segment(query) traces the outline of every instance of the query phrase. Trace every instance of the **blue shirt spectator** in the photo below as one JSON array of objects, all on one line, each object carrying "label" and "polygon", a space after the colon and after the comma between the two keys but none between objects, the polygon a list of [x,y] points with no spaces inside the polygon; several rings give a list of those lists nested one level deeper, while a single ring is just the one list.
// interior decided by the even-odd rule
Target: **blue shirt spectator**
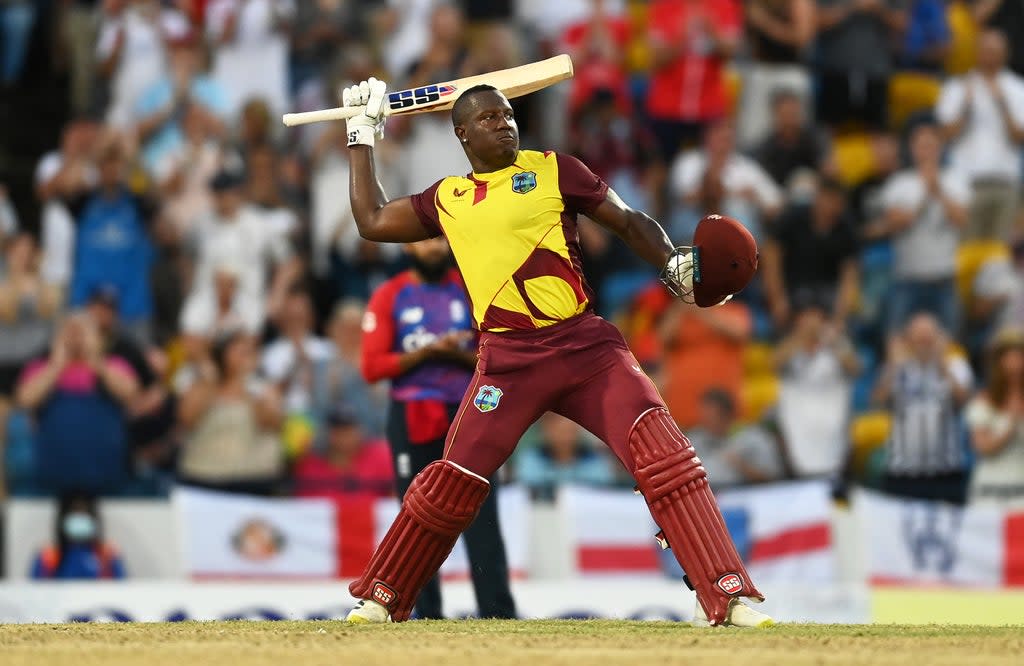
[{"label": "blue shirt spectator", "polygon": [[907,68],[929,72],[940,73],[943,61],[951,41],[951,33],[947,18],[945,3],[941,0],[915,0],[910,8],[908,22],[902,45],[903,49],[901,64]]},{"label": "blue shirt spectator", "polygon": [[579,426],[565,418],[548,412],[541,420],[542,440],[540,446],[524,450],[517,462],[516,475],[519,481],[530,489],[533,496],[543,499],[552,499],[557,486],[570,483],[599,486],[613,484],[615,480],[612,469],[607,458],[581,441]]},{"label": "blue shirt spectator", "polygon": [[125,480],[127,470],[128,442],[125,407],[138,393],[138,381],[129,364],[119,357],[104,355],[101,340],[94,324],[86,314],[75,314],[67,318],[53,341],[49,358],[32,362],[24,369],[17,388],[16,399],[19,406],[34,413],[37,423],[37,433],[35,459],[38,482],[43,490],[57,494],[79,491],[94,494],[116,494]]},{"label": "blue shirt spectator", "polygon": [[170,68],[168,74],[145,90],[138,100],[134,115],[139,119],[138,130],[143,140],[142,153],[143,162],[149,173],[156,173],[163,160],[180,149],[185,143],[184,118],[189,111],[198,109],[206,122],[206,128],[216,135],[221,133],[229,111],[228,98],[226,92],[221,84],[201,71],[201,53],[191,41],[185,40],[173,43],[170,53]]},{"label": "blue shirt spectator", "polygon": [[69,299],[71,307],[83,307],[98,287],[114,287],[119,295],[119,314],[127,327],[134,330],[147,325],[153,311],[152,295],[149,278],[154,252],[148,232],[148,226],[152,212],[147,202],[129,191],[123,181],[125,162],[121,147],[112,143],[103,150],[99,161],[100,183],[98,190],[80,193],[69,202],[77,228],[74,260]]},{"label": "blue shirt spectator", "polygon": [[121,556],[114,547],[102,539],[100,518],[94,500],[87,495],[70,495],[61,499],[57,514],[55,544],[43,548],[32,563],[31,576],[35,580],[64,579],[94,580],[99,579],[121,579],[125,577],[125,568]]}]

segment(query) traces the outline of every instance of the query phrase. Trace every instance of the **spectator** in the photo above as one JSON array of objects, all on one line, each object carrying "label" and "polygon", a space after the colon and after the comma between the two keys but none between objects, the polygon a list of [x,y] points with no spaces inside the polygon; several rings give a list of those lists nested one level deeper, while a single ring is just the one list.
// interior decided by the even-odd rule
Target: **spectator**
[{"label": "spectator", "polygon": [[295,211],[285,203],[278,180],[278,157],[269,146],[259,146],[247,152],[247,172],[246,195],[252,210],[261,220],[261,226],[280,239],[279,242],[290,243],[299,235],[299,219]]},{"label": "spectator", "polygon": [[94,111],[96,80],[96,57],[99,22],[98,11],[101,5],[107,4],[108,0],[78,0],[62,4],[59,23],[60,42],[67,54],[70,83],[70,105],[74,114],[82,114]]},{"label": "spectator", "polygon": [[742,485],[779,480],[785,477],[785,467],[777,443],[770,434],[758,425],[738,427],[736,423],[737,415],[736,403],[728,391],[712,387],[701,395],[699,404],[700,416],[698,425],[689,431],[689,437],[694,446],[700,453],[700,458],[708,473],[708,477],[715,490]]},{"label": "spectator", "polygon": [[669,178],[669,187],[675,200],[688,206],[683,211],[683,219],[673,221],[672,237],[690,238],[700,218],[709,213],[722,213],[743,221],[756,239],[760,239],[772,220],[781,210],[783,203],[782,193],[771,177],[753,160],[736,151],[734,126],[729,119],[709,124],[705,136],[703,149],[682,152],[673,164]]},{"label": "spectator", "polygon": [[152,203],[132,193],[125,183],[127,153],[119,141],[111,137],[100,149],[98,161],[98,185],[95,190],[80,192],[68,202],[76,224],[74,266],[70,287],[69,302],[72,307],[82,307],[96,287],[110,285],[119,293],[119,314],[125,326],[139,339],[147,339],[153,309],[151,287],[148,279],[153,257],[153,250],[147,229],[152,219]]},{"label": "spectator", "polygon": [[[213,292],[215,268],[231,264],[240,268],[239,284],[240,296],[244,302],[245,321],[262,320],[268,314],[267,305],[274,305],[295,276],[298,265],[286,240],[269,228],[259,216],[246,202],[241,191],[241,179],[236,173],[221,170],[210,184],[214,194],[214,212],[198,223],[194,235],[197,257],[191,297],[201,298],[204,291]],[[272,277],[268,276],[271,263],[276,268]]]},{"label": "spectator", "polygon": [[1021,173],[1021,147],[1024,142],[1024,79],[1006,69],[1008,46],[1007,38],[999,31],[990,29],[978,36],[977,67],[962,77],[948,80],[943,88],[935,110],[936,116],[951,143],[950,165],[970,179],[972,188],[970,209],[965,237],[969,239],[985,238],[1003,240],[1010,239],[1017,211]]},{"label": "spectator", "polygon": [[647,113],[666,162],[671,161],[681,146],[697,142],[708,123],[723,119],[729,112],[723,65],[736,53],[742,29],[741,9],[735,0],[653,0],[648,11],[648,30],[652,53],[652,71],[647,99]]},{"label": "spectator", "polygon": [[96,52],[100,73],[110,81],[110,102],[106,116],[107,122],[120,129],[130,129],[137,121],[135,114],[140,99],[146,90],[167,73],[165,41],[168,36],[179,35],[188,27],[184,17],[170,18],[162,13],[159,0],[106,0]]},{"label": "spectator", "polygon": [[742,375],[742,354],[744,346],[751,338],[753,322],[750,310],[745,304],[733,300],[714,308],[700,308],[694,305],[673,300],[659,325],[659,332],[664,351],[664,367],[666,374],[664,393],[667,405],[673,416],[684,430],[699,422],[698,404],[701,396],[710,388],[719,388],[729,395],[733,402],[737,404]]},{"label": "spectator", "polygon": [[45,154],[37,164],[35,172],[35,186],[37,198],[43,205],[41,219],[42,271],[47,280],[65,287],[70,283],[74,259],[75,243],[74,221],[63,199],[79,191],[87,190],[95,186],[98,178],[94,162],[96,143],[100,135],[100,126],[90,119],[82,118],[70,122],[64,129],[60,148]]},{"label": "spectator", "polygon": [[209,38],[216,44],[212,76],[227,90],[227,114],[233,118],[250,99],[263,99],[274,115],[282,114],[288,105],[289,95],[288,70],[288,44],[286,36],[296,7],[293,0],[210,0],[207,6],[206,23]]},{"label": "spectator", "polygon": [[[20,225],[16,211],[9,198],[6,187],[0,182],[0,242],[5,241],[17,231]],[[0,272],[4,269],[4,265],[0,265]]]},{"label": "spectator", "polygon": [[770,117],[767,112],[774,96],[777,100],[778,90],[790,91],[801,115],[810,95],[810,81],[805,63],[808,48],[814,38],[816,27],[816,9],[813,0],[754,0],[747,3],[746,16],[747,39],[751,50],[751,62],[743,79],[743,96],[738,111],[738,125],[742,146],[751,147],[760,144],[768,134]]},{"label": "spectator", "polygon": [[16,233],[5,240],[4,267],[6,274],[0,282],[0,451],[5,442],[7,425],[18,377],[24,364],[37,352],[42,342],[51,336],[54,320],[62,304],[63,294],[59,286],[50,284],[40,275],[38,249],[32,235],[22,232]]},{"label": "spectator", "polygon": [[389,394],[388,387],[383,384],[368,385],[361,375],[362,339],[362,326],[366,307],[362,302],[351,300],[340,302],[335,308],[328,322],[328,334],[333,348],[327,362],[314,366],[314,412],[318,415],[325,415],[336,406],[345,405],[356,413],[363,431],[372,437],[382,437],[385,433]]},{"label": "spectator", "polygon": [[607,0],[591,0],[592,9],[588,17],[569,26],[561,36],[562,50],[571,56],[574,66],[574,74],[569,100],[569,114],[573,115],[600,90],[609,92],[615,109],[621,116],[629,116],[632,112],[627,73],[624,66],[630,38],[630,27],[628,21],[619,13],[612,11]]},{"label": "spectator", "polygon": [[382,52],[386,69],[392,77],[400,76],[409,71],[410,65],[422,56],[426,50],[429,39],[430,16],[435,7],[440,4],[439,0],[388,0],[386,9],[377,16],[378,27],[383,37]]},{"label": "spectator", "polygon": [[11,397],[22,365],[38,351],[41,343],[50,337],[55,317],[62,306],[63,294],[59,286],[48,283],[40,274],[38,249],[33,236],[21,231],[5,241],[4,264],[5,274],[0,282],[0,396]]},{"label": "spectator", "polygon": [[326,450],[322,453],[310,452],[297,461],[293,472],[295,495],[299,497],[320,497],[335,499],[350,497],[384,498],[394,496],[394,472],[387,444],[379,439],[370,439],[365,436],[354,411],[344,408],[336,408],[327,417]]},{"label": "spectator", "polygon": [[891,45],[893,36],[905,30],[907,21],[906,0],[819,0],[817,16],[817,68],[819,73],[818,118],[834,129],[855,120],[875,131],[883,131],[887,126],[888,78],[892,68]]},{"label": "spectator", "polygon": [[932,313],[946,330],[957,330],[958,306],[955,282],[956,256],[960,230],[966,225],[969,185],[955,171],[941,169],[942,140],[937,128],[930,124],[920,124],[912,132],[910,142],[913,168],[893,174],[882,193],[884,215],[872,234],[891,236],[893,251],[892,275],[894,280],[889,297],[888,329],[892,331],[902,328],[914,313],[924,311]]},{"label": "spectator", "polygon": [[279,437],[283,416],[280,394],[274,385],[256,380],[257,356],[253,338],[243,333],[235,332],[216,340],[208,358],[200,366],[195,379],[180,398],[178,406],[178,419],[186,434],[179,460],[179,478],[186,484],[229,492],[268,495],[278,492],[284,473],[283,452]]},{"label": "spectator", "polygon": [[825,179],[819,181],[812,205],[793,205],[780,216],[775,230],[763,247],[762,265],[767,302],[778,330],[787,330],[791,313],[790,296],[797,293],[812,294],[820,302],[830,304],[838,328],[843,329],[854,304],[858,281],[858,246],[853,225],[846,212],[846,192],[837,181]]},{"label": "spectator", "polygon": [[142,161],[151,173],[158,173],[158,167],[171,156],[181,152],[186,142],[184,126],[188,113],[201,114],[206,135],[224,136],[228,110],[227,95],[221,84],[204,73],[204,56],[200,45],[191,37],[170,43],[168,73],[143,90],[133,114],[138,118],[137,131],[142,142]]},{"label": "spectator", "polygon": [[771,99],[772,117],[772,127],[754,152],[755,159],[780,188],[793,189],[796,177],[810,171],[815,172],[824,169],[830,156],[830,147],[826,138],[812,125],[806,122],[803,99],[794,90],[782,89],[776,91]]},{"label": "spectator", "polygon": [[972,317],[982,332],[982,337],[987,340],[990,336],[984,334],[1006,328],[1024,328],[1024,241],[1018,241],[1012,245],[1011,257],[996,256],[986,262],[979,268],[972,285],[970,308]]},{"label": "spectator", "polygon": [[37,425],[37,449],[35,454],[39,484],[52,495],[81,490],[93,494],[118,494],[126,480],[128,452],[127,409],[139,393],[138,380],[127,361],[117,356],[106,355],[96,326],[85,313],[75,313],[65,319],[53,337],[49,357],[29,363],[22,372],[16,392],[17,405],[35,414]]},{"label": "spectator", "polygon": [[280,336],[266,347],[262,354],[261,364],[262,376],[276,384],[284,399],[285,413],[308,412],[313,404],[314,367],[328,361],[333,354],[333,348],[329,341],[314,334],[314,312],[311,298],[308,292],[300,288],[294,288],[284,299],[277,325]]},{"label": "spectator", "polygon": [[778,404],[778,420],[792,470],[797,477],[835,477],[844,463],[851,394],[851,383],[860,371],[860,363],[853,348],[844,331],[831,323],[828,308],[812,299],[797,304],[792,326],[775,350],[774,365],[782,381]]},{"label": "spectator", "polygon": [[969,501],[973,503],[982,502],[1021,506],[1024,501],[1024,410],[1024,334],[1021,329],[1011,328],[1000,331],[991,344],[988,386],[970,402],[966,410],[966,420],[970,430],[972,448],[977,456],[970,482]]},{"label": "spectator", "polygon": [[3,47],[0,51],[0,88],[7,88],[17,83],[20,79],[30,42],[37,11],[34,3],[27,0],[6,0],[0,7],[0,43]]},{"label": "spectator", "polygon": [[259,335],[263,326],[262,311],[258,308],[252,307],[252,302],[242,295],[239,284],[243,269],[234,262],[225,261],[215,267],[213,289],[194,292],[187,300],[181,312],[180,329],[186,335],[198,336],[207,340],[212,340],[232,331],[241,330],[251,335]]},{"label": "spectator", "polygon": [[943,66],[951,44],[952,37],[946,14],[946,4],[941,0],[911,0],[907,18],[907,24],[899,50],[900,65],[909,70],[938,75],[943,73]]},{"label": "spectator", "polygon": [[346,2],[300,2],[296,3],[295,17],[291,26],[290,45],[290,79],[293,92],[308,81],[319,77],[323,66],[344,43],[348,26],[353,21],[354,3]]},{"label": "spectator", "polygon": [[559,485],[576,484],[595,486],[611,486],[616,478],[608,458],[585,441],[580,427],[571,420],[553,413],[546,413],[540,421],[542,437],[538,446],[525,449],[517,460],[515,475],[517,480],[529,489],[534,499],[553,500]]},{"label": "spectator", "polygon": [[[1024,34],[1024,7],[1019,3],[1012,0],[978,0],[972,3],[972,8],[975,19],[980,26],[998,29],[1005,35],[1012,36]],[[1024,44],[1019,39],[1007,40],[1010,51],[1009,66],[1018,76],[1024,76]]]},{"label": "spectator", "polygon": [[181,130],[183,134],[181,142],[164,152],[154,167],[153,175],[162,197],[161,217],[170,225],[167,230],[176,245],[194,233],[196,224],[211,213],[213,206],[213,195],[210,185],[213,178],[224,167],[226,160],[223,148],[217,140],[211,115],[198,104],[188,104],[182,109]]},{"label": "spectator", "polygon": [[124,563],[116,547],[104,540],[101,520],[96,502],[91,496],[74,493],[63,496],[59,502],[56,517],[56,536],[55,543],[42,549],[36,557],[32,565],[31,578],[37,580],[88,580],[123,579],[126,575]]},{"label": "spectator", "polygon": [[898,496],[945,501],[962,504],[965,498],[967,475],[967,463],[959,416],[961,406],[967,401],[973,379],[969,364],[962,357],[947,356],[948,342],[945,333],[933,315],[921,313],[911,318],[902,335],[890,339],[887,361],[875,390],[874,399],[877,404],[890,407],[892,412],[892,429],[886,448],[885,472],[882,483],[886,492]]}]

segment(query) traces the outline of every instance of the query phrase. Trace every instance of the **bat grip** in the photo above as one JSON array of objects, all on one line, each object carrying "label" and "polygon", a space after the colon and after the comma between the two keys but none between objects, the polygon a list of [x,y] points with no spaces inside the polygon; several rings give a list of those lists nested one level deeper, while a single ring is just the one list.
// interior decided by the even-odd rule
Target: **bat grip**
[{"label": "bat grip", "polygon": [[363,112],[364,107],[358,106],[356,107],[339,107],[306,112],[284,114],[281,121],[287,126],[294,126],[324,121],[345,120]]}]

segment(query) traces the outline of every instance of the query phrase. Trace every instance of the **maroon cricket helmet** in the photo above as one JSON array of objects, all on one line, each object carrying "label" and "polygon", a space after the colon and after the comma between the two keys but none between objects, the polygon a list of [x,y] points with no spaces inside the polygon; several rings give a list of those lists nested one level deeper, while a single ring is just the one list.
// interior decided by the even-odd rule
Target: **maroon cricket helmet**
[{"label": "maroon cricket helmet", "polygon": [[709,307],[719,304],[723,299],[740,291],[750,282],[757,270],[759,254],[755,240],[747,228],[731,217],[712,214],[701,219],[696,228],[693,239],[694,255],[693,289],[694,301],[699,307]]}]

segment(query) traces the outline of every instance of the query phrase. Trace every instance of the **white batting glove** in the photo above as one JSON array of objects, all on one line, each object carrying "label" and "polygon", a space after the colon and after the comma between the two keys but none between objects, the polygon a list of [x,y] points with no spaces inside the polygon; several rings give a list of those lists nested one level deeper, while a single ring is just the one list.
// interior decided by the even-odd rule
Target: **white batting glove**
[{"label": "white batting glove", "polygon": [[373,146],[376,138],[383,139],[384,117],[384,103],[386,99],[387,83],[372,77],[355,85],[345,88],[342,92],[343,107],[363,107],[362,112],[347,120],[348,146],[360,145]]}]

